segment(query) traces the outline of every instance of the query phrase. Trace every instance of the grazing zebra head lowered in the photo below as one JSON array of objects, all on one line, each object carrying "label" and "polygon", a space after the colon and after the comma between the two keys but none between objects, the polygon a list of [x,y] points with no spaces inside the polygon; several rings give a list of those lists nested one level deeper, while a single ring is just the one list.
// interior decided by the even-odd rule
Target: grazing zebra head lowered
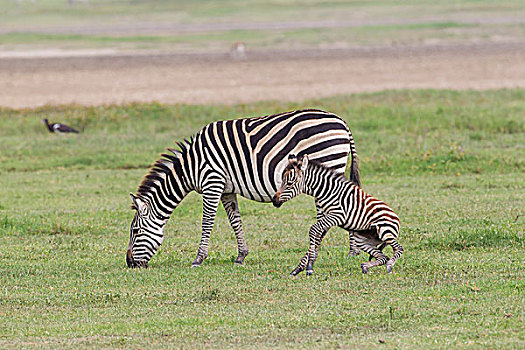
[{"label": "grazing zebra head lowered", "polygon": [[[184,181],[185,176],[181,164],[182,152],[177,150],[169,149],[173,154],[163,154],[161,159],[156,162],[141,183],[137,191],[137,195],[130,193],[132,201],[132,207],[136,212],[130,226],[130,238],[126,258],[128,267],[147,267],[150,259],[156,252],[164,240],[164,227],[172,212],[179,203],[191,189]],[[180,143],[181,148],[185,149],[184,144]]]},{"label": "grazing zebra head lowered", "polygon": [[350,177],[355,183],[359,183],[358,159],[352,135],[344,120],[334,114],[319,110],[307,109],[260,117],[213,122],[207,125],[188,140],[178,143],[179,150],[171,149],[156,162],[142,181],[135,195],[132,195],[132,206],[136,211],[130,229],[130,237],[126,258],[128,267],[147,267],[149,261],[164,240],[164,226],[174,210],[189,192],[195,191],[203,195],[202,233],[200,245],[192,266],[199,266],[208,256],[210,237],[219,203],[223,205],[236,237],[238,249],[236,264],[243,264],[248,251],[242,227],[237,195],[260,202],[270,202],[280,185],[282,172],[288,164],[288,155],[292,152],[299,155],[308,153],[312,159],[340,173],[344,173],[350,155]]},{"label": "grazing zebra head lowered", "polygon": [[130,239],[126,258],[128,267],[142,267],[147,268],[148,262],[160,246],[164,238],[163,228],[165,224],[155,216],[150,204],[146,201],[130,193],[132,201],[132,207],[136,212],[131,224],[130,231]]},{"label": "grazing zebra head lowered", "polygon": [[[315,197],[316,201],[323,211],[323,216],[318,216],[318,220],[309,230],[310,248],[291,275],[296,275],[306,268],[307,274],[313,273],[313,265],[318,253],[319,247],[326,232],[333,226],[339,226],[354,234],[357,251],[363,250],[377,260],[361,264],[363,273],[367,273],[369,268],[386,264],[388,272],[391,272],[393,266],[403,252],[403,248],[397,241],[399,234],[400,223],[397,215],[388,205],[364,192],[360,187],[348,180],[342,175],[314,161],[309,161],[308,156],[298,158],[291,154],[289,158],[289,163],[282,174],[282,185],[271,200],[277,208],[285,202],[302,193]],[[389,245],[394,249],[393,257],[389,258],[382,251],[385,245]]]}]

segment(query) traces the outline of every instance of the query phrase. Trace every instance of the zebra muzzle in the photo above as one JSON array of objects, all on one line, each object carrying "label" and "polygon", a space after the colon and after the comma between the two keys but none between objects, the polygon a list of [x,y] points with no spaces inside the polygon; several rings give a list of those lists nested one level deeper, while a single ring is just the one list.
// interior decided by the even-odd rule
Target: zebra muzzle
[{"label": "zebra muzzle", "polygon": [[143,259],[139,260],[134,259],[131,249],[128,249],[126,257],[127,266],[130,268],[148,268],[148,261]]},{"label": "zebra muzzle", "polygon": [[148,264],[147,260],[138,260],[134,259],[132,252],[130,249],[128,249],[126,257],[127,266],[130,268],[148,268]]},{"label": "zebra muzzle", "polygon": [[272,197],[272,201],[273,205],[277,208],[279,208],[283,203],[281,202],[279,197],[278,194],[277,194]]},{"label": "zebra muzzle", "polygon": [[131,249],[128,249],[127,252],[126,257],[126,261],[127,265],[129,268],[133,268],[135,267],[135,263],[133,257]]}]

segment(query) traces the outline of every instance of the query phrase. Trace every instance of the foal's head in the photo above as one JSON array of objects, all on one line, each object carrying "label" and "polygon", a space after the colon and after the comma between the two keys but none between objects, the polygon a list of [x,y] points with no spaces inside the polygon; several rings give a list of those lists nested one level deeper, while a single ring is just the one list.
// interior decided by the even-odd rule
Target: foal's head
[{"label": "foal's head", "polygon": [[295,197],[303,192],[304,182],[304,173],[308,165],[309,160],[307,155],[305,155],[301,158],[298,159],[295,155],[289,155],[289,162],[284,171],[282,177],[282,183],[280,189],[275,194],[272,199],[272,202],[275,207],[280,207],[285,202]]}]

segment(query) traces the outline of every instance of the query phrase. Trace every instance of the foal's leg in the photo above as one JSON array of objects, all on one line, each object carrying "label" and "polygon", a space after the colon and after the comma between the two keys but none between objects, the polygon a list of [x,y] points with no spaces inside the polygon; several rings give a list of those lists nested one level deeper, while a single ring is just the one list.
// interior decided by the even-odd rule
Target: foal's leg
[{"label": "foal's leg", "polygon": [[[308,262],[308,251],[301,259],[298,265],[291,273],[292,276],[295,276],[300,273],[305,269]],[[317,221],[321,220],[324,216],[324,212],[322,208],[316,198],[315,202],[316,210],[316,217]],[[321,235],[320,241],[321,240],[322,242],[322,240],[326,234],[327,230],[324,230]],[[319,247],[318,245],[316,253],[318,253]]]},{"label": "foal's leg", "polygon": [[[295,276],[301,272],[306,268],[309,258],[309,256],[308,252],[301,258],[300,262],[296,268],[292,271],[291,276]],[[323,239],[327,232],[327,230],[325,230],[321,235],[319,245],[317,245],[316,250],[316,257],[318,254],[320,246],[320,241],[321,243]]]},{"label": "foal's leg", "polygon": [[348,231],[349,233],[349,242],[350,248],[349,246],[349,251],[348,255],[351,256],[355,256],[359,255],[361,251],[358,246],[356,242],[355,237],[354,231]]},{"label": "foal's leg", "polygon": [[371,255],[370,256],[375,258],[376,260],[372,261],[368,261],[361,264],[361,269],[364,273],[368,273],[368,270],[372,267],[384,265],[388,260],[388,256],[386,256],[383,252],[376,248],[366,252]]},{"label": "foal's leg", "polygon": [[[385,245],[383,243],[379,238],[375,229],[371,229],[373,230],[369,230],[355,233],[355,237],[356,241],[360,246],[363,251],[370,254],[370,258],[369,262],[361,264],[362,271],[366,274],[370,267],[379,266],[385,264],[389,258],[382,251]],[[372,261],[373,257],[377,260]],[[378,248],[378,246],[381,242],[381,244]]]},{"label": "foal's leg", "polygon": [[[385,243],[383,243],[377,247],[380,251],[384,251],[383,250],[386,246],[387,244]],[[374,258],[371,254],[369,257],[369,261],[372,261],[373,257]]]},{"label": "foal's leg", "polygon": [[386,264],[387,272],[390,273],[392,272],[392,269],[397,260],[402,254],[404,250],[402,246],[394,239],[390,244],[392,247],[394,252],[392,258],[388,260]]},{"label": "foal's leg", "polygon": [[[325,214],[322,208],[317,199],[315,199],[316,213],[316,217],[317,221],[321,220],[325,215]],[[328,230],[323,230],[320,237],[320,242],[324,238]],[[316,253],[318,253],[319,247],[318,245]],[[304,255],[307,256],[307,254]]]},{"label": "foal's leg", "polygon": [[306,253],[301,259],[298,265],[290,274],[291,276],[295,276],[302,272],[306,267],[308,260],[308,253]]},{"label": "foal's leg", "polygon": [[331,227],[339,225],[342,221],[343,216],[336,213],[331,213],[328,215],[323,217],[316,223],[310,228],[309,232],[310,242],[310,246],[307,255],[303,256],[297,268],[292,271],[291,275],[295,276],[306,268],[307,272],[307,275],[311,275],[313,272],[313,265],[317,256],[320,244],[326,233]]}]

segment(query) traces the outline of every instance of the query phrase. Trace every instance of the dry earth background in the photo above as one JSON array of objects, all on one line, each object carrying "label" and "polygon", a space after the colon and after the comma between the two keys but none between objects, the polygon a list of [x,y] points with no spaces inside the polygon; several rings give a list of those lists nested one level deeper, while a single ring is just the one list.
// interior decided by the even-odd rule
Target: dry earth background
[{"label": "dry earth background", "polygon": [[[388,15],[389,6],[370,7],[373,17],[366,17],[367,9],[334,9],[333,20],[271,21],[229,22],[227,17],[216,21],[179,24],[167,21],[129,23],[110,20],[103,23],[84,20],[79,24],[67,23],[61,26],[43,21],[16,21],[0,24],[0,106],[16,108],[75,103],[88,105],[156,101],[165,103],[228,104],[268,100],[300,101],[304,99],[349,93],[408,88],[485,89],[525,87],[525,52],[523,4],[512,7],[501,6],[464,8],[446,7],[448,11],[424,13],[421,9],[400,8]],[[183,42],[165,43],[145,49],[134,46],[88,44],[65,47],[34,40],[34,44],[5,42],[11,34],[39,34],[45,39],[62,39],[67,34],[75,40],[114,38],[133,42],[137,35],[149,35],[153,40],[177,37]],[[290,32],[306,31],[304,38],[319,36],[317,41],[276,39],[274,43],[250,38],[255,32],[270,36]],[[236,36],[244,37],[247,44],[246,60],[233,60],[227,52]],[[383,32],[369,36],[363,28],[382,28]],[[415,38],[410,28],[424,35]],[[190,45],[200,35],[197,45]],[[347,30],[362,30],[356,34]],[[149,37],[138,37],[144,42]]]},{"label": "dry earth background", "polygon": [[195,104],[213,103],[226,104],[264,100],[300,101],[304,99],[348,93],[394,89],[418,88],[482,89],[525,87],[525,44],[484,44],[483,45],[364,49],[349,50],[249,52],[245,61],[233,61],[226,56],[218,54],[184,55],[171,54],[157,55],[94,56],[86,57],[22,58],[1,60],[0,79],[1,85],[0,105],[14,108],[39,106],[46,104],[63,104],[76,103],[90,105],[118,103],[157,101],[167,103],[181,102]]}]

